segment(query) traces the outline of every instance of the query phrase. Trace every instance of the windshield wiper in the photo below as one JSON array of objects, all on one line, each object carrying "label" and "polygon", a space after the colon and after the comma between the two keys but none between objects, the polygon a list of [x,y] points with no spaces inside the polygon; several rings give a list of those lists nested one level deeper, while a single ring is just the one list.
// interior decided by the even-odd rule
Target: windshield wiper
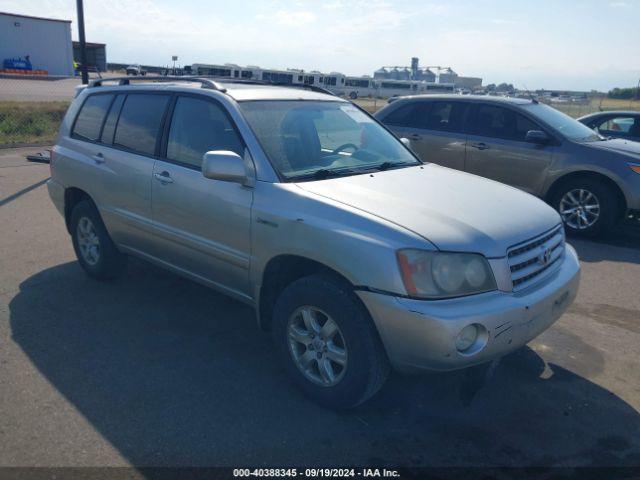
[{"label": "windshield wiper", "polygon": [[307,180],[311,179],[316,180],[321,180],[325,179],[338,177],[343,176],[352,175],[360,172],[350,168],[346,169],[343,168],[339,169],[328,169],[322,168],[315,171],[309,173],[297,175],[292,176],[287,178],[290,181],[303,180]]},{"label": "windshield wiper", "polygon": [[418,163],[414,162],[392,162],[386,161],[374,167],[378,170],[383,171],[392,168],[411,165],[412,166],[418,165]]}]

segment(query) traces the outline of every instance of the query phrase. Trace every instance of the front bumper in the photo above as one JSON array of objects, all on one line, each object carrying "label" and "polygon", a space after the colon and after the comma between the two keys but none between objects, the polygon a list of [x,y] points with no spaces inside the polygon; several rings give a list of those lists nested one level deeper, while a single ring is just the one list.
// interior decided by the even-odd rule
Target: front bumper
[{"label": "front bumper", "polygon": [[[580,273],[579,261],[574,249],[567,243],[561,267],[541,283],[518,293],[496,291],[457,299],[431,301],[407,299],[368,291],[357,292],[371,314],[392,365],[399,371],[426,370],[444,371],[457,369],[489,361],[517,349],[533,339],[553,324],[565,311],[575,298],[578,289]],[[486,332],[480,348],[471,349],[472,353],[460,353],[455,346],[455,338],[462,329],[469,324],[480,324]]]}]

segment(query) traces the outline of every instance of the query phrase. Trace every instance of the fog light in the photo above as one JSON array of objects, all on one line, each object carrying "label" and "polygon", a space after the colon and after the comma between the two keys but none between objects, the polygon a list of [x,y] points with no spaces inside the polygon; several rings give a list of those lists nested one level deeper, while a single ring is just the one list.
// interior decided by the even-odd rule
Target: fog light
[{"label": "fog light", "polygon": [[475,342],[478,336],[478,328],[474,323],[463,328],[457,336],[455,342],[456,347],[458,351],[463,352],[469,349]]}]

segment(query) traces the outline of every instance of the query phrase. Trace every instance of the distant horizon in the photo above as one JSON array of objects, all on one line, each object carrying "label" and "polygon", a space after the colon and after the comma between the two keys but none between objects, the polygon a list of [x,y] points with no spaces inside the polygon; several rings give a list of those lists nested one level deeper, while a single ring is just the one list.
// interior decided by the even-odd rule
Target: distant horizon
[{"label": "distant horizon", "polygon": [[[374,78],[373,72],[369,74],[351,74],[334,70],[328,71],[321,71],[317,69],[312,69],[308,70],[295,67],[278,68],[253,64],[247,65],[243,65],[233,62],[218,63],[197,61],[190,64],[184,65],[176,61],[176,69],[182,69],[186,66],[190,66],[194,64],[216,65],[223,66],[226,64],[231,65],[236,65],[242,68],[253,67],[258,67],[265,70],[294,71],[300,71],[305,73],[309,73],[315,71],[319,71],[323,74],[329,75],[332,73],[339,73],[351,77],[367,77]],[[483,78],[482,89],[492,84],[497,86],[503,83],[513,85],[514,89],[518,91],[542,91],[565,92],[588,93],[592,92],[603,93],[607,93],[615,88],[619,88],[623,89],[630,88],[638,88],[638,85],[613,87],[605,91],[592,89],[584,90],[561,88],[518,88],[513,82],[507,81],[486,82]],[[164,68],[173,68],[173,62],[166,64],[154,64],[146,62],[124,62],[108,60],[107,64],[118,65],[132,65],[137,64],[143,67]],[[475,76],[463,75],[456,71],[459,76],[466,77],[473,77]],[[398,67],[406,65],[397,64]],[[405,66],[410,67],[410,64]]]},{"label": "distant horizon", "polygon": [[[178,55],[181,66],[196,63],[252,65],[277,69],[298,68],[325,72],[336,71],[352,76],[370,75],[383,65],[408,65],[412,56],[420,57],[421,66],[436,65],[450,67],[461,76],[483,78],[483,84],[512,83],[516,88],[534,90],[608,91],[614,88],[635,88],[640,78],[640,56],[633,54],[633,46],[640,44],[640,29],[636,27],[640,12],[640,0],[584,0],[566,3],[543,0],[534,4],[500,0],[461,0],[453,4],[431,0],[350,0],[336,0],[320,3],[303,0],[241,0],[216,8],[216,2],[196,0],[182,2],[178,5],[170,0],[113,0],[108,3],[85,1],[86,41],[107,44],[107,61],[117,57],[123,63],[171,66],[171,55]],[[76,3],[66,0],[30,0],[27,6],[23,0],[5,0],[1,10],[12,13],[71,20],[72,36],[77,41]]]}]

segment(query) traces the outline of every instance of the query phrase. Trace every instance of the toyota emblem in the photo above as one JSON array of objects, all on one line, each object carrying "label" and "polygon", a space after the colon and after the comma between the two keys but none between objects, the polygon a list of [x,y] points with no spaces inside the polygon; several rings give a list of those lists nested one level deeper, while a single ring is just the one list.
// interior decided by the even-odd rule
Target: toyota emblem
[{"label": "toyota emblem", "polygon": [[538,261],[541,265],[545,266],[550,262],[552,253],[552,249],[551,248],[547,248],[542,251],[538,257]]}]

